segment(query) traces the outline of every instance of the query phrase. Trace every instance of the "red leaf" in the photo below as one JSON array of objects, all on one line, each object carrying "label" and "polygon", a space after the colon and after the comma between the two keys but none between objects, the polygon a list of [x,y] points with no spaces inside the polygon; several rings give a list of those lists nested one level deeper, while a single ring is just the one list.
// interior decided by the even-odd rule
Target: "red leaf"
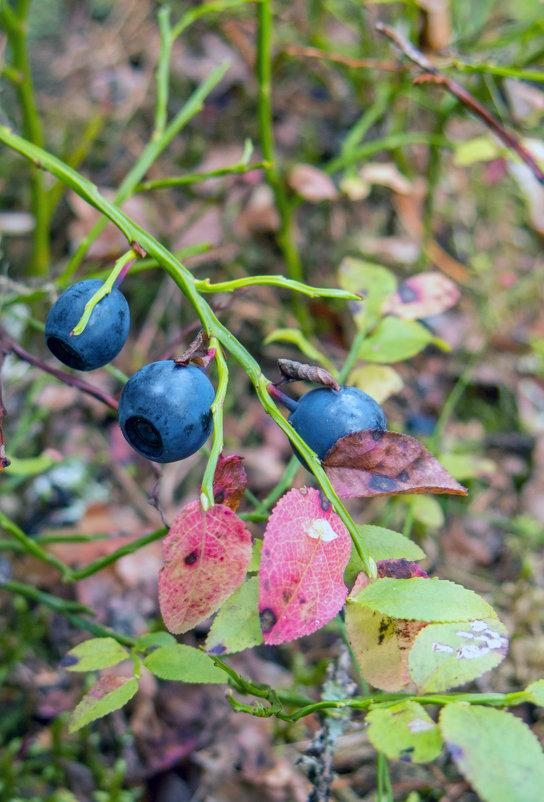
[{"label": "red leaf", "polygon": [[242,463],[243,457],[233,455],[225,459],[221,453],[214,474],[213,484],[214,502],[217,504],[223,504],[235,511],[237,508],[244,493],[247,483],[247,478],[245,470]]},{"label": "red leaf", "polygon": [[343,606],[347,593],[343,580],[343,572],[351,554],[351,538],[346,528],[327,500],[315,489],[304,488],[291,490],[280,499],[270,516],[264,536],[259,576],[260,582],[259,611],[265,644],[277,644],[309,634],[326,624]]},{"label": "red leaf", "polygon": [[167,628],[174,633],[181,633],[190,629],[216,611],[223,603],[244,581],[252,554],[251,535],[233,511],[224,505],[214,505],[204,513],[199,502],[195,501],[185,506],[175,519],[163,543],[163,554],[167,564],[161,570],[159,576],[159,600],[162,617]]},{"label": "red leaf", "polygon": [[467,490],[456,481],[440,463],[420,442],[411,436],[389,431],[364,430],[349,434],[338,440],[326,455],[323,464],[326,472],[336,492],[343,498],[367,497],[417,493],[447,493],[466,496]]},{"label": "red leaf", "polygon": [[460,293],[456,285],[449,279],[439,272],[424,272],[411,277],[401,284],[398,289],[388,300],[383,310],[383,314],[391,314],[404,319],[420,319],[441,313],[455,305],[459,299]]}]

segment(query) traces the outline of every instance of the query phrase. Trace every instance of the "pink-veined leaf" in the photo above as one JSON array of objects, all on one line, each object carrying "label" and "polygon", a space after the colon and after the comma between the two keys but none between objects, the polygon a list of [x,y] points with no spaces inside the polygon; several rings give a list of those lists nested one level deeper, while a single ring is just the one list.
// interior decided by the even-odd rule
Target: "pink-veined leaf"
[{"label": "pink-veined leaf", "polygon": [[259,612],[265,644],[277,644],[306,635],[320,628],[336,615],[346,601],[347,589],[343,581],[343,573],[351,552],[351,539],[346,528],[328,500],[315,489],[304,488],[291,490],[280,499],[270,516],[265,532],[261,557],[260,574]]},{"label": "pink-veined leaf", "polygon": [[224,504],[235,512],[244,493],[247,483],[247,476],[243,464],[243,457],[234,455],[225,458],[221,453],[214,473],[213,485],[214,501],[217,504]]},{"label": "pink-veined leaf", "polygon": [[432,271],[420,273],[410,277],[398,287],[397,291],[388,299],[383,310],[385,314],[391,314],[404,319],[420,319],[439,314],[455,305],[460,297],[460,291],[452,281],[441,273]]},{"label": "pink-veined leaf", "polygon": [[175,634],[187,631],[219,609],[223,603],[244,581],[252,554],[251,536],[244,524],[231,509],[224,505],[214,505],[205,512],[196,501],[185,506],[175,519],[163,543],[163,553],[166,563],[159,575],[159,600],[162,617],[167,628]]},{"label": "pink-veined leaf", "polygon": [[323,466],[335,490],[341,498],[349,498],[421,493],[447,493],[466,496],[467,490],[455,480],[434,456],[416,439],[410,436],[390,431],[364,430],[351,433],[339,439],[325,455]]}]

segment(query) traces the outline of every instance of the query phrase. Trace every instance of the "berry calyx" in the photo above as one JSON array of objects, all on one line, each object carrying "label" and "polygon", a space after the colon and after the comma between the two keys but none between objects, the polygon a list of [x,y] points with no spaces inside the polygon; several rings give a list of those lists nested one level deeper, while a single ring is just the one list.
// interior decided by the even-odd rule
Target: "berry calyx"
[{"label": "berry calyx", "polygon": [[[322,460],[338,439],[352,432],[364,430],[384,430],[388,423],[379,404],[370,396],[356,387],[342,386],[340,390],[323,387],[315,388],[301,397],[295,409],[290,415],[288,420],[297,432]],[[306,463],[294,448],[295,453],[301,462],[307,467]]]},{"label": "berry calyx", "polygon": [[130,377],[120,396],[118,411],[122,433],[133,449],[146,458],[161,463],[167,463],[183,459],[197,452],[208,438],[213,428],[211,406],[215,397],[215,390],[204,372],[192,364],[179,366],[172,359],[150,363],[143,367]]},{"label": "berry calyx", "polygon": [[46,322],[45,335],[47,347],[58,360],[69,367],[83,371],[90,371],[106,365],[120,352],[127,338],[130,324],[130,313],[127,301],[121,291],[115,288],[97,303],[83,332],[77,336],[71,333],[82,317],[86,303],[104,283],[98,279],[88,279],[76,283],[63,292],[50,309]]}]

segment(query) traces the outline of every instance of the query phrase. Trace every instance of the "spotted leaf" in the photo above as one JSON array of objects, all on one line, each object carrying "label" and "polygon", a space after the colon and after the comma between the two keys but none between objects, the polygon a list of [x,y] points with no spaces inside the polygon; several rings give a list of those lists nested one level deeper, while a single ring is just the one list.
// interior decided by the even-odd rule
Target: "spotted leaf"
[{"label": "spotted leaf", "polygon": [[338,495],[344,498],[365,497],[420,493],[447,493],[466,496],[467,490],[455,480],[434,456],[416,439],[410,436],[388,431],[364,430],[351,433],[339,439],[326,454],[323,465],[328,476]]},{"label": "spotted leaf", "polygon": [[309,634],[326,624],[343,606],[347,593],[343,580],[343,573],[351,552],[351,541],[348,531],[328,501],[315,489],[304,488],[291,490],[281,498],[270,516],[265,533],[261,558],[259,600],[259,611],[265,644],[277,644]]},{"label": "spotted leaf", "polygon": [[204,512],[198,502],[192,502],[182,509],[174,521],[163,543],[163,552],[166,563],[159,574],[159,603],[165,625],[173,633],[185,632],[214,613],[244,580],[251,558],[252,551],[251,536],[244,524],[228,506],[215,505]]}]

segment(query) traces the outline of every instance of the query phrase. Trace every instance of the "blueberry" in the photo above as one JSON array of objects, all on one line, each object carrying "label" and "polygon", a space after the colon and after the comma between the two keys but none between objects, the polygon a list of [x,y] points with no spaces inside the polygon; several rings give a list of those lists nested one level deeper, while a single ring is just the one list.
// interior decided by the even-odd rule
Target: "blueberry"
[{"label": "blueberry", "polygon": [[69,335],[82,316],[86,304],[97,290],[104,285],[99,279],[88,279],[76,283],[65,291],[53,305],[46,320],[45,333],[46,344],[51,352],[59,361],[72,368],[83,371],[94,370],[110,362],[121,350],[128,335],[130,320],[129,307],[123,294],[116,288],[99,301],[92,312],[86,328],[80,335]]},{"label": "blueberry", "polygon": [[130,377],[121,394],[118,411],[121,429],[127,441],[140,455],[157,462],[166,463],[183,459],[198,451],[210,435],[213,425],[211,406],[216,395],[213,386],[203,371],[193,365],[179,366],[172,360],[149,363]]},{"label": "blueberry", "polygon": [[[384,430],[387,425],[386,418],[379,404],[366,393],[353,386],[342,386],[340,391],[324,387],[315,388],[301,397],[296,408],[290,415],[288,419],[295,430],[317,454],[321,460],[338,439],[352,432],[369,429],[376,430]],[[307,467],[305,462],[295,450],[297,457]]]}]

